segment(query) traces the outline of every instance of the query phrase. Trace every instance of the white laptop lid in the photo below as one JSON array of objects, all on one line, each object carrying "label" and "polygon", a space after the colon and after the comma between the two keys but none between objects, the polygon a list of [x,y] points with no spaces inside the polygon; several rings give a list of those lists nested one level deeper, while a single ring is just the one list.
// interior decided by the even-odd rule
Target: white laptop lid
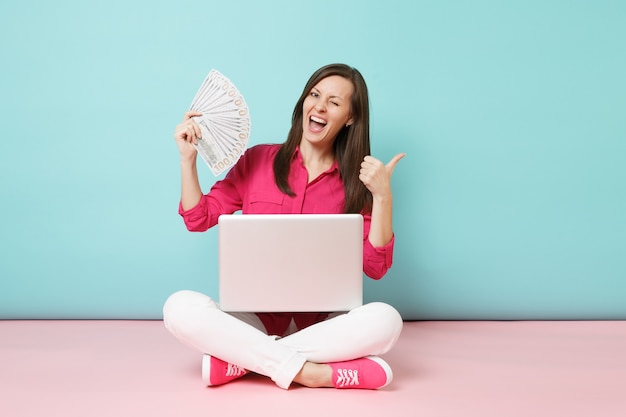
[{"label": "white laptop lid", "polygon": [[347,311],[362,304],[363,284],[362,260],[363,254],[363,217],[357,214],[247,214],[245,215],[221,215],[218,224],[219,274],[219,305],[225,311],[280,312],[318,312]]}]

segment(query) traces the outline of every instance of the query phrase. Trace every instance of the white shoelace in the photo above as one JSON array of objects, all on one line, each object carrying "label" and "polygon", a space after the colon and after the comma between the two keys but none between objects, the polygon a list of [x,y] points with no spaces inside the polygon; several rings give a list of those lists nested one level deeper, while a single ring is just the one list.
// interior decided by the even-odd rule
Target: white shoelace
[{"label": "white shoelace", "polygon": [[244,369],[236,365],[229,363],[227,365],[226,375],[227,377],[234,376],[238,376],[246,372],[245,371]]},{"label": "white shoelace", "polygon": [[343,369],[339,368],[341,369],[337,369],[337,386],[342,387],[348,386],[359,385],[359,379],[358,370],[348,369]]}]

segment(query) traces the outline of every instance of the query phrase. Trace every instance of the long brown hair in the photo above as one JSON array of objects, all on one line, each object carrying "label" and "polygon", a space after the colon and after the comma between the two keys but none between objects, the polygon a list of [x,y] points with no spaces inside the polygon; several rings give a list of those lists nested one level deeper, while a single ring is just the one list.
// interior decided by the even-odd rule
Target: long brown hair
[{"label": "long brown hair", "polygon": [[303,102],[314,86],[323,79],[330,76],[338,75],[352,82],[354,89],[350,103],[353,122],[350,126],[344,126],[338,134],[334,141],[334,154],[339,166],[339,170],[344,186],[345,198],[344,213],[350,213],[371,212],[372,198],[371,194],[359,179],[360,164],[365,156],[370,154],[369,115],[369,102],[367,86],[360,72],[356,69],[344,64],[330,64],[319,69],[312,75],[306,84],[300,97],[295,105],[292,117],[292,124],[286,140],[282,145],[274,161],[274,175],[277,186],[284,193],[292,197],[296,194],[291,190],[288,180],[289,171],[293,155],[302,138],[303,114]]}]

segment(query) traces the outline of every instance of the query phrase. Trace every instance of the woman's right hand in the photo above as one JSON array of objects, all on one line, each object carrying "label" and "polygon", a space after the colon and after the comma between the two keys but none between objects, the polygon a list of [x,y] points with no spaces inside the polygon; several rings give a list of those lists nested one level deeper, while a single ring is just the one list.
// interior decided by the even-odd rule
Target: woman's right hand
[{"label": "woman's right hand", "polygon": [[174,137],[176,142],[182,159],[185,160],[195,160],[197,153],[197,149],[192,145],[197,144],[198,139],[201,139],[201,131],[199,127],[192,118],[196,116],[201,116],[202,114],[195,111],[187,111],[185,114],[181,123],[175,127]]}]

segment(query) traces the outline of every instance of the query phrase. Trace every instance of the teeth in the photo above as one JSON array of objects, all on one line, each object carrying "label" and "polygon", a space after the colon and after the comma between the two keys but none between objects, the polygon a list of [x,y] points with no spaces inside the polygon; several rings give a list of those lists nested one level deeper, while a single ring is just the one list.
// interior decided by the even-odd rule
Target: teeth
[{"label": "teeth", "polygon": [[311,120],[317,123],[324,124],[326,124],[326,121],[320,118],[313,116],[311,116]]}]

